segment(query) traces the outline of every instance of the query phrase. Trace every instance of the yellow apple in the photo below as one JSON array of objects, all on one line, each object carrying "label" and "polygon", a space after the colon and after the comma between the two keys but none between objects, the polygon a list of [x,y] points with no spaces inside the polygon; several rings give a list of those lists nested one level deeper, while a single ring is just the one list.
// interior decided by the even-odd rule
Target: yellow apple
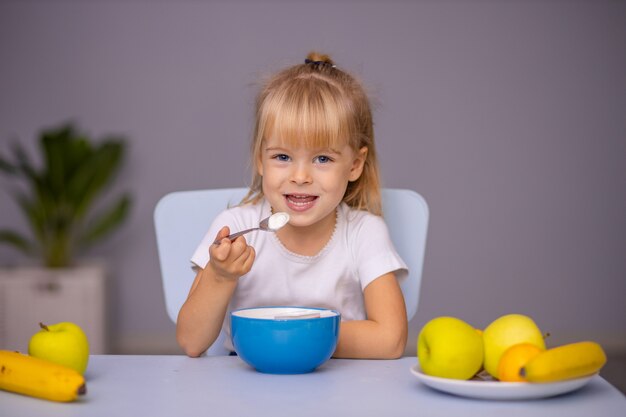
[{"label": "yellow apple", "polygon": [[89,347],[87,337],[81,328],[76,324],[69,322],[61,322],[53,325],[46,325],[40,323],[41,330],[36,333],[31,337],[28,348],[29,355],[72,368],[83,375],[87,367],[89,356]]},{"label": "yellow apple", "polygon": [[418,335],[417,348],[417,354],[421,369],[425,374],[439,377],[465,380],[469,379],[477,373],[483,364],[483,340],[479,333],[469,324],[457,318],[442,316],[433,319],[426,323]]},{"label": "yellow apple", "polygon": [[529,343],[536,346],[542,350],[545,350],[545,344],[543,336],[539,328],[531,318],[525,315],[519,314],[509,314],[500,317],[495,320],[485,328],[483,332],[484,352],[484,367],[486,371],[494,377],[498,379],[498,364],[503,353],[511,346],[522,343]]}]

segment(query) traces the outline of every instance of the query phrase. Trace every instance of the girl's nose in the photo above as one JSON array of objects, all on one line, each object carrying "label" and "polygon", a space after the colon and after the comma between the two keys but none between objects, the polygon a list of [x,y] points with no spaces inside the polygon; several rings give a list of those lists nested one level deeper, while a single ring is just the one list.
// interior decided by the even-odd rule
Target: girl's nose
[{"label": "girl's nose", "polygon": [[299,185],[311,183],[312,181],[311,175],[309,167],[304,164],[294,164],[293,169],[291,175],[291,181],[294,183]]}]

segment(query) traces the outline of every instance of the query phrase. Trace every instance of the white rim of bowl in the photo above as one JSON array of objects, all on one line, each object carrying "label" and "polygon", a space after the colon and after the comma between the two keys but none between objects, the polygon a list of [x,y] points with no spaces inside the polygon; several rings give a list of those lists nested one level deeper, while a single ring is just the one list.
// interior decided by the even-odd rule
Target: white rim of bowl
[{"label": "white rim of bowl", "polygon": [[263,320],[296,320],[313,319],[335,317],[340,315],[337,311],[328,309],[308,307],[290,306],[269,306],[267,307],[258,307],[239,309],[232,312],[231,315],[235,317]]}]

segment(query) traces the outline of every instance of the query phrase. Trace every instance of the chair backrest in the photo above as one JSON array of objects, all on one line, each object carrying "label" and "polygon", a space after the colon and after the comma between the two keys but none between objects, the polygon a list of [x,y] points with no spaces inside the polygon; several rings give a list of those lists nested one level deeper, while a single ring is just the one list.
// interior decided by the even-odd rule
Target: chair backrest
[{"label": "chair backrest", "polygon": [[[166,195],[157,203],[154,213],[155,230],[167,313],[172,321],[176,322],[179,310],[186,299],[195,276],[190,263],[191,256],[217,214],[229,206],[238,204],[248,190],[244,188],[230,188],[174,192]],[[415,315],[418,303],[425,250],[426,238],[429,215],[428,207],[422,196],[412,190],[394,189],[383,189],[382,193],[384,217],[397,250],[409,268],[409,276],[401,285],[406,304],[408,320]],[[226,352],[222,346],[223,334],[209,350],[207,354],[222,354]]]}]

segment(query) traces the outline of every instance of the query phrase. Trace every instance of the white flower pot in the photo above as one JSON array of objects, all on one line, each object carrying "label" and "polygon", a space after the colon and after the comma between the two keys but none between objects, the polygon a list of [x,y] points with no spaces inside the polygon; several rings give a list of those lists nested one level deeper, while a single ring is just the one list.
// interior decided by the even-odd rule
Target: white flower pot
[{"label": "white flower pot", "polygon": [[30,337],[40,329],[39,323],[52,324],[64,321],[77,323],[86,332],[90,345],[90,353],[95,354],[107,353],[106,332],[106,270],[103,265],[90,264],[75,267],[54,269],[39,267],[0,268],[0,348],[27,352]]}]

